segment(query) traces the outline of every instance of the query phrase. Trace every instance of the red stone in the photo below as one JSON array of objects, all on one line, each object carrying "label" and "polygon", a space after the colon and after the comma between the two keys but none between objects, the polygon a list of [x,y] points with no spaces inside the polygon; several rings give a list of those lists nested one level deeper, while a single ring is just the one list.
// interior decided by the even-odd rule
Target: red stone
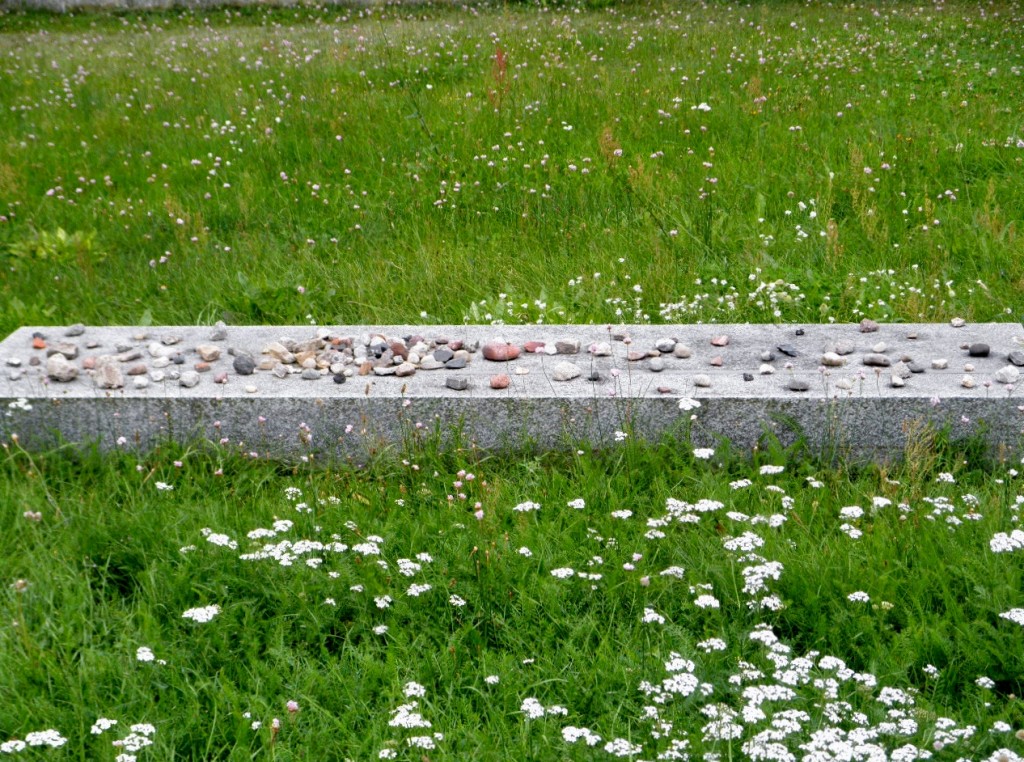
[{"label": "red stone", "polygon": [[716,356],[709,360],[709,365],[719,367],[723,365],[723,360],[721,356]]},{"label": "red stone", "polygon": [[500,374],[490,377],[490,387],[493,389],[504,389],[508,387],[510,383],[510,379],[508,375],[504,374]]},{"label": "red stone", "polygon": [[492,343],[482,346],[482,353],[485,359],[497,362],[502,362],[516,359],[520,354],[520,348],[512,344]]},{"label": "red stone", "polygon": [[537,341],[528,341],[524,344],[524,348],[527,353],[535,353],[544,348],[545,346],[545,342]]},{"label": "red stone", "polygon": [[710,343],[714,346],[719,347],[723,347],[729,344],[729,335],[720,335],[712,338]]}]

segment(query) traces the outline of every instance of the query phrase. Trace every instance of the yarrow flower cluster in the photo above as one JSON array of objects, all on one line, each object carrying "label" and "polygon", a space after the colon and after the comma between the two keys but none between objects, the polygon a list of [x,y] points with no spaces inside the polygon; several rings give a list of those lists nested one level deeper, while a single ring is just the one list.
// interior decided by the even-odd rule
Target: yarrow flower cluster
[{"label": "yarrow flower cluster", "polygon": [[189,609],[182,613],[182,618],[190,619],[198,623],[205,623],[210,621],[220,613],[221,609],[219,605],[213,605]]}]

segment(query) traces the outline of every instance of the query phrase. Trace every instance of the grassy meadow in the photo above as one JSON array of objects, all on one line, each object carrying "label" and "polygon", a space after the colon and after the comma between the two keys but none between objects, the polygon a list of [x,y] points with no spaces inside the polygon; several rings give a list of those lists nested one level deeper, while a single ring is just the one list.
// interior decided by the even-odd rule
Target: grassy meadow
[{"label": "grassy meadow", "polygon": [[[0,13],[0,334],[22,325],[109,324],[597,323],[1020,320],[1024,287],[1024,6],[1017,2],[817,2],[432,5],[66,14]],[[0,444],[0,757],[117,762],[172,760],[808,760],[1024,760],[1024,494],[1017,460],[991,454],[981,442],[922,430],[893,464],[827,463],[798,444],[749,452],[623,438],[611,448],[497,454],[419,439],[360,463],[276,462],[207,441],[141,453],[27,452],[13,439]]]}]

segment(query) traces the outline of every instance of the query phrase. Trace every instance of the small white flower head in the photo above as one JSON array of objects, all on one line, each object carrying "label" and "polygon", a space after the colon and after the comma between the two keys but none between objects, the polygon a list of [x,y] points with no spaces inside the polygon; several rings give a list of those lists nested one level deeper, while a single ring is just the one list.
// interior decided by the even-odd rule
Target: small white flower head
[{"label": "small white flower head", "polygon": [[513,509],[514,512],[530,512],[539,510],[541,508],[540,504],[530,501],[526,501],[517,505]]},{"label": "small white flower head", "polygon": [[702,405],[699,401],[691,398],[683,398],[679,400],[678,406],[681,411],[688,411],[699,408]]},{"label": "small white flower head", "polygon": [[451,606],[458,607],[463,607],[466,605],[466,601],[458,595],[453,594],[449,598],[449,602]]},{"label": "small white flower head", "polygon": [[848,595],[847,598],[849,601],[857,603],[866,603],[870,602],[870,596],[865,592],[861,591],[857,591]]},{"label": "small white flower head", "polygon": [[155,661],[155,656],[151,648],[145,646],[137,647],[136,654],[136,660],[142,662],[151,662]]},{"label": "small white flower head", "polygon": [[372,628],[375,635],[385,635],[388,631],[388,625],[378,625]]},{"label": "small white flower head", "polygon": [[567,506],[576,510],[581,510],[585,508],[585,500],[582,498],[578,498],[568,502]]},{"label": "small white flower head", "polygon": [[111,719],[100,717],[93,724],[90,731],[92,735],[99,735],[117,725],[118,721],[115,719]]},{"label": "small white flower head", "polygon": [[487,685],[497,685],[500,681],[500,677],[495,674],[485,676],[484,681]]},{"label": "small white flower head", "polygon": [[426,690],[424,686],[414,681],[409,681],[403,688],[403,693],[407,698],[422,697],[426,695]]},{"label": "small white flower head", "polygon": [[708,460],[714,456],[715,452],[715,448],[696,448],[692,451],[695,458],[703,460]]},{"label": "small white flower head", "polygon": [[208,606],[189,609],[182,613],[182,618],[190,619],[198,623],[205,623],[210,621],[219,614],[221,610],[219,605]]},{"label": "small white flower head", "polygon": [[785,470],[785,466],[767,464],[760,467],[759,473],[762,475],[775,475],[781,473]]}]

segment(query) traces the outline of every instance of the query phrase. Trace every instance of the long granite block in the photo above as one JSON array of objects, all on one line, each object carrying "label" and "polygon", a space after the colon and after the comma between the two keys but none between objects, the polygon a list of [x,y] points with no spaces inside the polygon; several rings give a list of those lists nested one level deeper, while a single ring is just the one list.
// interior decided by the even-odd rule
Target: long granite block
[{"label": "long granite block", "polygon": [[727,438],[735,449],[749,450],[775,437],[784,445],[803,437],[812,448],[860,458],[897,455],[924,426],[949,427],[954,438],[983,433],[994,448],[1017,452],[1024,429],[1024,403],[1016,389],[1024,354],[1024,331],[1019,324],[884,324],[869,332],[847,325],[524,326],[145,327],[26,327],[0,341],[0,440],[16,436],[23,447],[44,448],[59,442],[148,449],[166,440],[204,441],[261,455],[359,457],[434,433],[490,449],[531,445],[550,447],[616,443],[625,435],[650,439],[673,433],[698,446],[713,446]]}]

